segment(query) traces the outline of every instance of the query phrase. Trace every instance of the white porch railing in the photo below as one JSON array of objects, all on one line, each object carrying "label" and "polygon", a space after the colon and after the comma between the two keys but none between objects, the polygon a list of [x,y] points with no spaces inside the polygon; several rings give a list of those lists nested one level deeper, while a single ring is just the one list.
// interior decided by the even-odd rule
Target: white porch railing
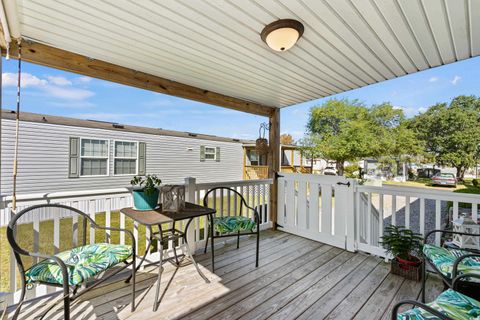
[{"label": "white porch railing", "polygon": [[[480,201],[480,196],[472,194],[455,193],[451,191],[430,189],[416,187],[386,186],[381,187],[358,185],[355,190],[356,202],[356,241],[358,250],[364,251],[381,256],[385,256],[385,252],[379,243],[381,239],[385,225],[389,224],[406,227],[423,235],[434,229],[442,229],[448,221],[457,219],[461,208],[462,212],[471,215],[472,219],[477,220]],[[440,234],[436,234],[434,240],[438,245],[440,242]]]},{"label": "white porch railing", "polygon": [[[68,205],[87,213],[101,225],[110,226],[115,226],[132,230],[136,239],[137,252],[141,252],[146,245],[149,235],[144,227],[130,221],[118,211],[122,208],[132,206],[132,198],[130,193],[125,187],[116,189],[62,192],[43,194],[22,195],[17,197],[17,211],[37,204],[52,203]],[[268,211],[269,193],[269,185],[273,183],[271,179],[257,180],[248,180],[197,184],[194,178],[186,178],[185,182],[187,194],[187,201],[202,204],[205,192],[212,188],[222,186],[233,188],[243,195],[249,205],[258,209],[261,216],[261,230],[271,227]],[[41,211],[23,216],[19,223],[30,229],[33,248],[40,248],[40,234],[44,235],[45,230],[53,231],[49,240],[53,245],[55,253],[59,250],[62,237],[60,226],[66,223],[74,224],[79,222],[68,220],[69,216],[63,212],[54,212]],[[2,270],[8,264],[9,275],[1,274],[3,279],[1,291],[8,291],[14,293],[18,291],[18,270],[12,253],[2,252]],[[230,194],[219,193],[213,195],[216,200],[209,204],[215,207],[219,215],[233,215],[237,214],[239,200]],[[189,227],[188,234],[189,243],[195,248],[203,247],[208,231],[206,218],[196,218]],[[13,215],[11,208],[11,196],[0,198],[0,227],[3,233]],[[28,298],[44,295],[51,292],[52,287],[39,286],[32,290],[27,290]],[[104,241],[105,238],[98,239],[94,232],[90,232],[89,242]],[[124,245],[126,240],[124,234],[120,233],[119,238],[114,241]],[[78,233],[72,233],[72,243],[79,243]],[[186,223],[178,223],[177,229],[184,229]],[[10,303],[14,302],[16,297],[12,295],[9,299]],[[148,257],[150,261],[155,260],[155,254]],[[110,238],[110,232],[105,237]]]}]

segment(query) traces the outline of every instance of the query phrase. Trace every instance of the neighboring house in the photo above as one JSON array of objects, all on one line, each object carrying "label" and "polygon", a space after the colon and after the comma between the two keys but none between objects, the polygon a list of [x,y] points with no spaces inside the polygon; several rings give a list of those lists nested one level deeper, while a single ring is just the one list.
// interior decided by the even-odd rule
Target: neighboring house
[{"label": "neighboring house", "polygon": [[[255,141],[244,142],[244,179],[263,179],[268,177],[268,156],[258,154],[255,147]],[[305,165],[306,161],[302,156],[297,146],[291,145],[281,145],[281,172],[299,172],[308,173],[310,168]]]},{"label": "neighboring house", "polygon": [[[107,189],[129,186],[131,178],[138,174],[156,174],[166,183],[183,183],[185,177],[195,177],[198,182],[209,182],[243,180],[243,145],[240,140],[199,134],[117,124],[113,123],[44,115],[22,112],[21,117],[19,141],[19,160],[17,182],[17,194],[44,193],[71,190]],[[1,170],[1,194],[7,195],[12,193],[12,177],[15,137],[15,112],[3,109],[2,113]]]}]

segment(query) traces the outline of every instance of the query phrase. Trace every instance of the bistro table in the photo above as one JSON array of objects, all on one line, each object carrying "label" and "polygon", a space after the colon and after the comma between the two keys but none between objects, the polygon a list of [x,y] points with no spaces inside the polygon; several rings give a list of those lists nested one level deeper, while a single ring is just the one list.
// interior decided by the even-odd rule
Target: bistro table
[{"label": "bistro table", "polygon": [[[144,225],[148,230],[150,235],[147,239],[147,244],[145,252],[140,262],[137,267],[137,272],[144,262],[154,241],[159,241],[159,246],[158,250],[160,254],[159,270],[158,275],[156,295],[153,310],[157,311],[159,303],[158,299],[161,276],[163,269],[163,263],[174,259],[176,267],[180,267],[179,257],[176,252],[176,247],[173,248],[174,257],[163,260],[163,243],[171,241],[175,244],[177,240],[182,239],[185,252],[188,257],[191,261],[199,275],[208,283],[210,282],[199,268],[192,255],[188,244],[187,231],[193,219],[202,216],[211,216],[215,214],[216,210],[206,207],[187,202],[185,202],[185,208],[175,212],[162,211],[161,204],[158,209],[145,211],[141,211],[130,207],[121,209],[120,212],[140,224]],[[183,231],[176,228],[176,221],[188,220]],[[158,232],[153,232],[153,226],[158,226]],[[169,228],[162,228],[166,224],[170,224]]]}]

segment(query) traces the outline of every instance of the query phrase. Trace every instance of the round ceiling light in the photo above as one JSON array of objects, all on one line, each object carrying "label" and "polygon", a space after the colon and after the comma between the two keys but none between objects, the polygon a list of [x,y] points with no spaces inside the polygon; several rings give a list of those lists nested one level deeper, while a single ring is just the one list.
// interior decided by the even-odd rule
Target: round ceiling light
[{"label": "round ceiling light", "polygon": [[304,31],[304,27],[303,24],[296,20],[290,19],[281,19],[269,24],[262,30],[261,35],[262,40],[273,50],[282,52],[287,50],[294,46],[295,44],[302,35]]}]

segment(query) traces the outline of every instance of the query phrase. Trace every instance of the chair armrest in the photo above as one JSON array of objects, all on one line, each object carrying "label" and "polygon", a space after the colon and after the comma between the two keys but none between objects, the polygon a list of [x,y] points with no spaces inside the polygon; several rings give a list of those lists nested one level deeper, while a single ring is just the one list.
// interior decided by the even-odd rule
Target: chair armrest
[{"label": "chair armrest", "polygon": [[437,230],[433,230],[427,233],[424,238],[424,244],[426,244],[429,236],[435,233],[441,233],[456,234],[463,235],[476,236],[480,236],[480,234],[478,234],[454,231],[447,230],[443,230],[435,229]]},{"label": "chair armrest", "polygon": [[464,278],[476,278],[480,280],[480,274],[466,273],[461,275],[460,275],[454,278],[452,284],[452,286],[453,290],[457,290],[457,286],[461,279]]},{"label": "chair armrest", "polygon": [[258,224],[256,225],[260,225],[260,217],[257,209],[249,206],[247,204],[246,207],[247,208],[253,211],[255,216],[255,222]]},{"label": "chair armrest", "polygon": [[452,275],[452,279],[456,278],[458,274],[458,266],[464,259],[474,257],[479,257],[480,259],[480,254],[472,253],[473,254],[468,254],[460,257],[456,259],[453,265]]},{"label": "chair armrest", "polygon": [[398,309],[403,305],[413,305],[419,308],[423,309],[428,312],[442,320],[453,320],[453,319],[434,309],[425,304],[419,302],[414,300],[406,300],[398,303],[393,307],[392,312],[391,318],[392,320],[396,320],[398,315]]}]

